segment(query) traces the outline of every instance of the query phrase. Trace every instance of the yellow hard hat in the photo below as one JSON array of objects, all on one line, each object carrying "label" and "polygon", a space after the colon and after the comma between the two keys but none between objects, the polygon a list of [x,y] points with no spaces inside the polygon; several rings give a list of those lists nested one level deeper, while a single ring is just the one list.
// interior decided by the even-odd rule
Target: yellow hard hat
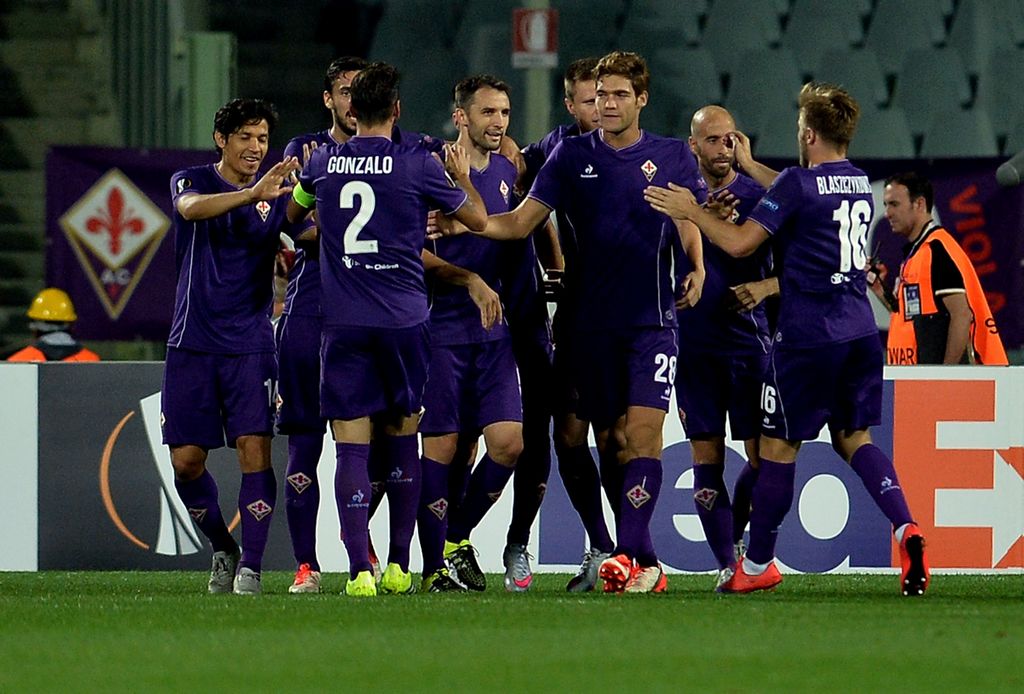
[{"label": "yellow hard hat", "polygon": [[27,316],[34,320],[54,322],[74,322],[77,318],[74,306],[68,294],[61,289],[53,288],[46,288],[37,295],[32,302],[27,312]]}]

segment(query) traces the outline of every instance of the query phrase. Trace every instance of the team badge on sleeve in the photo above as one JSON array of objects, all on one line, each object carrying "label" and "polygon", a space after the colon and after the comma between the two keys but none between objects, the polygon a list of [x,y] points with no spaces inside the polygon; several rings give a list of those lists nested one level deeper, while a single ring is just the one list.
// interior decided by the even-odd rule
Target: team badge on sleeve
[{"label": "team badge on sleeve", "polygon": [[641,170],[644,174],[648,181],[651,182],[658,171],[658,167],[649,159],[640,166]]},{"label": "team badge on sleeve", "polygon": [[255,204],[255,207],[260,216],[262,221],[266,222],[271,208],[270,204],[266,200],[261,200]]}]

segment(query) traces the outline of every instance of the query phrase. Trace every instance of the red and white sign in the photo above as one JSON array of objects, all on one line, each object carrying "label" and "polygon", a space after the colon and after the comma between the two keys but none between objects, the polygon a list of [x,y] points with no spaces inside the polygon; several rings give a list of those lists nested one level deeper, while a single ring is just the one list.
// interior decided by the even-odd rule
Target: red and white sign
[{"label": "red and white sign", "polygon": [[512,65],[516,68],[553,68],[557,66],[558,36],[558,11],[553,9],[529,9],[519,8],[513,10],[512,38],[513,42]]}]

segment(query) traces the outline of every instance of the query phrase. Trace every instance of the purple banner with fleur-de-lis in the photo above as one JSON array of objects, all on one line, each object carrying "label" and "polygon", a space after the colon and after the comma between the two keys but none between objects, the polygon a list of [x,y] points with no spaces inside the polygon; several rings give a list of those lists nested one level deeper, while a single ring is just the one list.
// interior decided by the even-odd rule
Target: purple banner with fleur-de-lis
[{"label": "purple banner with fleur-de-lis", "polygon": [[72,297],[78,316],[74,334],[86,340],[166,340],[172,315],[176,279],[169,180],[175,170],[216,161],[215,152],[170,150],[134,150],[114,148],[58,147],[51,149],[47,159],[47,233],[46,284],[64,289]]}]

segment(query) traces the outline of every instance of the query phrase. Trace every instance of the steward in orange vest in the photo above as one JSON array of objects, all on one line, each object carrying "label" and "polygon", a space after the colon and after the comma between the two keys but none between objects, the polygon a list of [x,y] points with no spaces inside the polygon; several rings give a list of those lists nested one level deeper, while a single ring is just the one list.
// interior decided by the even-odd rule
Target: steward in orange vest
[{"label": "steward in orange vest", "polygon": [[6,360],[12,362],[40,362],[55,361],[76,362],[101,360],[97,354],[85,348],[72,337],[68,331],[71,325],[77,318],[74,308],[69,296],[62,290],[54,288],[48,288],[43,290],[35,297],[26,314],[33,321],[29,324],[36,336],[34,344],[17,351]]},{"label": "steward in orange vest", "polygon": [[885,213],[895,234],[907,237],[910,243],[895,286],[896,306],[890,306],[891,313],[887,349],[887,360],[890,365],[936,364],[969,364],[1006,365],[1008,360],[983,289],[969,258],[953,237],[931,219],[931,184],[916,174],[903,174],[888,179],[884,193]]}]

